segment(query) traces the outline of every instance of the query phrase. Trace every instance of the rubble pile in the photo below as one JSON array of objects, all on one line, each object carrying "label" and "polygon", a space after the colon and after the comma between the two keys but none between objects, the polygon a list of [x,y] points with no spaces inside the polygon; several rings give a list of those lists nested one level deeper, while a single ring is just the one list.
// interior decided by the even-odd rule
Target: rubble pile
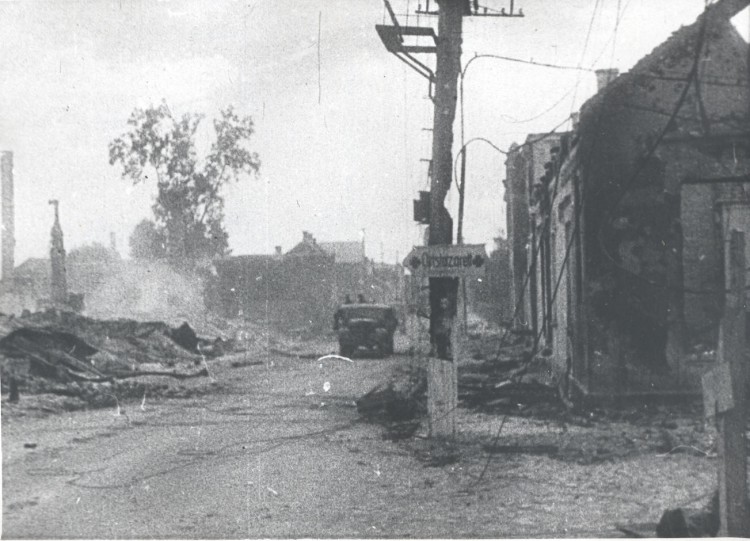
[{"label": "rubble pile", "polygon": [[[566,411],[566,406],[561,400],[557,389],[533,374],[522,373],[527,364],[525,351],[514,348],[496,361],[465,361],[458,366],[458,396],[461,407],[489,413],[519,412],[529,408],[549,410],[562,414]],[[384,423],[415,418],[426,412],[426,393],[427,385],[426,360],[410,363],[397,367],[389,380],[375,387],[357,401],[358,411],[363,418]]]},{"label": "rubble pile", "polygon": [[378,385],[356,401],[358,412],[364,419],[379,422],[389,423],[409,421],[418,418],[426,413],[427,376],[424,367],[416,363],[412,363],[397,368],[389,381]]},{"label": "rubble pile", "polygon": [[[491,360],[462,360],[458,367],[458,395],[460,408],[493,419],[499,414],[516,419],[515,424],[547,427],[542,430],[520,431],[506,427],[498,438],[480,445],[483,455],[543,455],[564,462],[587,465],[623,459],[645,453],[666,456],[677,454],[700,456],[715,456],[714,434],[703,426],[702,405],[692,403],[667,405],[643,404],[628,408],[623,405],[610,408],[575,408],[561,398],[559,390],[529,357],[527,349],[519,345],[494,350]],[[357,401],[358,412],[364,420],[381,424],[385,429],[384,438],[396,440],[410,438],[426,420],[427,406],[427,359],[415,357],[409,362],[395,368],[389,379],[373,388]],[[468,434],[475,432],[466,418],[463,425]]]},{"label": "rubble pile", "polygon": [[172,387],[154,376],[168,376],[172,381],[208,376],[207,360],[238,349],[237,340],[218,338],[212,341],[198,337],[187,322],[173,328],[162,322],[142,322],[123,319],[106,321],[93,319],[76,314],[49,310],[20,317],[0,316],[0,361],[2,365],[2,387],[7,392],[11,382],[18,383],[24,393],[47,393],[78,398],[92,406],[110,405],[119,398],[142,396],[149,391],[168,395]]},{"label": "rubble pile", "polygon": [[33,314],[16,321],[25,327],[41,328],[56,332],[67,332],[75,335],[98,350],[107,352],[116,357],[128,357],[132,363],[159,363],[172,358],[173,362],[183,361],[200,360],[201,354],[211,356],[215,343],[207,340],[199,340],[190,326],[186,322],[175,329],[160,321],[143,322],[128,319],[108,320],[99,320],[67,312],[46,311]]}]

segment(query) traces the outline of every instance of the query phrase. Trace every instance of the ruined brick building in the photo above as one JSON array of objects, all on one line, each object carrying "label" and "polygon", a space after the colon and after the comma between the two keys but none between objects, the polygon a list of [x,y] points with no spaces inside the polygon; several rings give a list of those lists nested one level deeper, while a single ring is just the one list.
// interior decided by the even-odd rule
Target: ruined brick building
[{"label": "ruined brick building", "polygon": [[583,107],[572,132],[551,137],[530,136],[524,144],[511,148],[507,162],[506,198],[516,314],[515,325],[535,336],[541,357],[548,359],[552,375],[572,394],[602,397],[699,392],[699,378],[713,360],[723,296],[724,241],[729,226],[743,230],[750,243],[750,105],[748,45],[729,20],[750,3],[746,0],[719,0],[691,25],[681,28],[626,73],[619,76],[610,69],[597,72],[600,89]]},{"label": "ruined brick building", "polygon": [[505,185],[505,194],[508,240],[510,244],[509,261],[513,279],[510,290],[510,301],[515,310],[515,323],[533,332],[537,330],[538,312],[545,307],[531,300],[538,298],[539,283],[531,278],[527,271],[533,266],[534,271],[545,268],[544,263],[540,268],[536,263],[537,257],[544,261],[549,257],[547,251],[536,252],[534,247],[544,248],[537,237],[538,228],[533,225],[539,220],[539,189],[542,185],[539,181],[545,173],[545,165],[551,160],[553,151],[559,147],[562,134],[533,134],[528,136],[523,145],[512,145],[506,162],[507,170]]}]

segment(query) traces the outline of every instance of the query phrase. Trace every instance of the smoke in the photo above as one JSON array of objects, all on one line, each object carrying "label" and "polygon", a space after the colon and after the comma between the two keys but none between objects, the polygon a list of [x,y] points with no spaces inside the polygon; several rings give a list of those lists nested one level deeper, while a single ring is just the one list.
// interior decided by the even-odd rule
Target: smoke
[{"label": "smoke", "polygon": [[85,297],[85,311],[88,316],[100,319],[112,319],[123,318],[139,320],[157,320],[173,323],[184,321],[192,321],[205,315],[205,307],[203,299],[203,279],[193,274],[176,271],[165,264],[156,262],[128,261],[119,272],[104,280],[102,284]]}]

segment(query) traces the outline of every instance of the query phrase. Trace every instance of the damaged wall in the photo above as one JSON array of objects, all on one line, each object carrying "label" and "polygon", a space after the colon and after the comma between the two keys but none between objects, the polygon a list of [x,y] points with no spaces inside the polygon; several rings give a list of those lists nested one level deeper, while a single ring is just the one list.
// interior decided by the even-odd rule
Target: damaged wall
[{"label": "damaged wall", "polygon": [[[558,376],[568,376],[584,392],[612,396],[617,394],[696,391],[703,365],[687,362],[689,349],[701,341],[706,348],[715,344],[720,302],[714,293],[722,288],[721,200],[730,194],[721,187],[682,187],[690,179],[750,173],[748,151],[748,94],[747,45],[725,19],[711,19],[706,29],[704,50],[712,61],[700,63],[700,94],[691,88],[673,122],[669,124],[657,149],[653,150],[679,100],[693,65],[702,20],[680,31],[586,103],[559,181],[559,192],[551,209],[553,225],[549,235],[550,257],[540,257],[540,282],[561,280],[544,343],[552,350],[551,365]],[[553,185],[548,185],[547,196],[553,198]],[[536,295],[544,307],[544,293]],[[583,291],[575,287],[577,282],[584,284]]]},{"label": "damaged wall", "polygon": [[[535,334],[543,323],[545,307],[537,293],[542,289],[542,284],[537,276],[539,268],[532,269],[539,240],[538,222],[541,214],[538,188],[540,184],[540,179],[545,173],[545,164],[550,161],[553,149],[559,146],[561,137],[565,134],[530,134],[522,145],[513,145],[510,150],[506,162],[505,200],[508,237],[510,244],[510,260],[512,281],[511,294],[511,311],[518,310],[513,325],[517,328],[529,331]],[[532,274],[527,281],[527,273]]]}]

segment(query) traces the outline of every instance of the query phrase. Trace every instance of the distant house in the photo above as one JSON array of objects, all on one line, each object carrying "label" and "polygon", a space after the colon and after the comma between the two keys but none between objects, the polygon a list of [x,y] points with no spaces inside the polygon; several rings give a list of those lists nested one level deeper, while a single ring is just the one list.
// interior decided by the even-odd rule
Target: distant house
[{"label": "distant house", "polygon": [[40,299],[50,298],[50,263],[48,259],[42,258],[29,258],[20,265],[16,267],[10,280],[4,280],[0,285],[0,312],[11,313],[19,315],[24,310],[36,311]]},{"label": "distant house", "polygon": [[[15,268],[11,281],[2,282],[0,294],[0,311],[19,313],[24,309],[33,311],[47,304],[51,296],[51,261],[47,258],[29,258]],[[66,264],[68,288],[70,293],[77,296],[82,295],[85,304],[85,297],[98,289],[107,279],[121,271],[124,264],[114,251],[109,259],[93,259],[69,257]]]},{"label": "distant house", "polygon": [[275,254],[232,256],[214,261],[217,275],[209,286],[208,301],[212,307],[227,316],[243,316],[265,319],[287,326],[311,326],[328,327],[333,310],[348,295],[354,299],[359,293],[371,300],[382,302],[395,302],[400,298],[401,290],[399,279],[402,273],[400,267],[392,266],[376,272],[371,262],[365,258],[361,243],[349,242],[336,242],[318,243],[312,233],[304,231],[302,240],[284,254],[278,247]]},{"label": "distant house", "polygon": [[748,46],[729,21],[747,2],[719,0],[691,25],[683,27],[622,76],[605,69],[597,73],[601,89],[581,109],[579,122],[572,133],[560,136],[542,175],[519,157],[523,150],[512,149],[508,161],[509,202],[522,187],[529,200],[530,218],[526,236],[522,227],[509,228],[509,235],[521,232],[521,238],[509,238],[515,254],[527,245],[525,266],[513,266],[513,282],[530,301],[525,320],[516,322],[532,331],[542,357],[547,359],[557,380],[572,394],[601,398],[650,394],[699,393],[700,376],[709,367],[716,344],[724,287],[723,266],[725,233],[730,227],[744,230],[750,243],[750,147],[750,79],[748,72]]},{"label": "distant house", "polygon": [[213,262],[216,270],[216,278],[209,283],[206,297],[209,307],[226,316],[251,315],[265,305],[267,298],[277,298],[277,290],[281,290],[283,275],[280,259],[274,255],[241,255],[222,258]]},{"label": "distant house", "polygon": [[14,285],[28,288],[49,295],[50,287],[50,261],[46,258],[29,258],[15,268],[13,276]]},{"label": "distant house", "polygon": [[333,255],[327,251],[320,245],[317,242],[312,233],[303,230],[303,240],[297,244],[284,255],[285,258],[316,258],[329,259],[333,262]]}]

